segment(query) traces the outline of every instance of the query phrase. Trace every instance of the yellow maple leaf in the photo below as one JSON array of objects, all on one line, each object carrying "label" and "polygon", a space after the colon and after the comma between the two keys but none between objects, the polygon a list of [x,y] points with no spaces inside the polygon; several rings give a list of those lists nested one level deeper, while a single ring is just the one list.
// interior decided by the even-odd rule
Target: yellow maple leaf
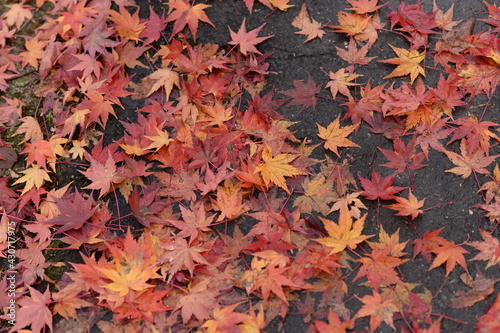
[{"label": "yellow maple leaf", "polygon": [[419,74],[425,77],[425,72],[422,66],[418,65],[423,61],[425,57],[425,53],[421,53],[416,50],[407,50],[402,48],[398,48],[393,46],[389,44],[398,57],[379,61],[392,64],[396,64],[399,66],[383,79],[387,78],[403,76],[409,74],[410,74],[410,79],[412,84]]},{"label": "yellow maple leaf", "polygon": [[359,243],[360,243],[373,236],[371,235],[361,235],[362,231],[363,231],[366,214],[353,223],[352,218],[348,209],[341,209],[338,224],[328,219],[320,217],[320,218],[324,224],[325,228],[328,233],[329,237],[320,238],[314,240],[328,247],[332,248],[330,254],[338,253],[346,249],[346,248],[355,249]]},{"label": "yellow maple leaf", "polygon": [[156,127],[157,135],[151,136],[146,136],[144,137],[152,141],[145,149],[156,149],[157,152],[161,147],[168,146],[168,144],[174,139],[169,138],[169,133],[166,131],[161,130],[157,128]]},{"label": "yellow maple leaf", "polygon": [[25,175],[15,181],[13,185],[21,183],[26,183],[21,195],[23,195],[27,192],[33,187],[39,188],[47,181],[51,181],[47,171],[41,168],[36,164],[32,164],[32,167],[20,172]]},{"label": "yellow maple leaf", "polygon": [[141,265],[137,266],[121,266],[119,270],[97,267],[105,276],[114,282],[104,285],[103,287],[119,293],[119,296],[124,296],[128,294],[130,290],[141,291],[155,286],[154,285],[146,283],[148,280],[159,276],[154,271],[156,267],[146,269]]},{"label": "yellow maple leaf", "polygon": [[284,189],[288,193],[290,193],[284,177],[289,177],[297,175],[305,175],[306,173],[289,164],[298,157],[298,155],[283,153],[273,157],[272,151],[270,146],[266,144],[262,152],[262,158],[264,162],[258,165],[255,170],[260,172],[264,181],[267,185],[273,183]]},{"label": "yellow maple leaf", "polygon": [[318,136],[323,139],[326,140],[325,144],[325,148],[333,151],[336,155],[340,156],[337,148],[340,147],[360,147],[360,146],[346,138],[349,135],[358,128],[360,123],[343,127],[340,126],[340,115],[336,120],[331,123],[327,128],[322,127],[321,125],[317,124],[319,132]]}]

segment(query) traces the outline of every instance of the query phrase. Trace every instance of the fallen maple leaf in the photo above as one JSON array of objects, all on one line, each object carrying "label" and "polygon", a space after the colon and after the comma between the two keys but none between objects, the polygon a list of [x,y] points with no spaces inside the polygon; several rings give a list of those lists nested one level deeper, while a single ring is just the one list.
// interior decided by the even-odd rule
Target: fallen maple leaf
[{"label": "fallen maple leaf", "polygon": [[448,157],[451,162],[457,166],[451,169],[445,170],[445,172],[450,172],[458,175],[465,179],[467,178],[474,172],[482,174],[487,174],[491,173],[486,169],[499,155],[495,155],[489,156],[481,149],[476,149],[475,151],[471,152],[469,148],[469,145],[466,139],[462,139],[460,146],[461,153],[460,155],[454,152],[450,151],[444,150],[444,152]]},{"label": "fallen maple leaf", "polygon": [[285,177],[289,177],[299,175],[305,175],[306,173],[289,164],[294,161],[299,155],[284,153],[273,156],[271,147],[266,144],[262,152],[263,163],[259,164],[254,170],[260,172],[265,183],[268,185],[272,182],[282,188],[288,193],[290,192],[286,183]]},{"label": "fallen maple leaf", "polygon": [[446,278],[455,267],[457,262],[461,266],[468,272],[467,266],[465,258],[463,254],[468,253],[465,249],[458,245],[455,245],[455,242],[451,241],[447,241],[446,243],[431,250],[431,251],[437,255],[429,269],[430,270],[440,266],[446,262]]},{"label": "fallen maple leaf", "polygon": [[475,257],[469,260],[489,260],[485,268],[487,269],[492,266],[496,265],[500,263],[500,242],[498,238],[493,236],[490,232],[480,229],[479,231],[483,240],[482,242],[478,241],[468,242],[466,244],[475,248],[480,252]]},{"label": "fallen maple leaf", "polygon": [[347,0],[348,2],[351,6],[351,8],[346,8],[346,10],[352,10],[356,12],[358,14],[367,14],[375,11],[384,5],[377,5],[378,1],[379,0]]},{"label": "fallen maple leaf", "polygon": [[118,12],[113,10],[109,10],[109,12],[111,19],[116,25],[116,29],[120,37],[126,40],[134,41],[136,42],[140,41],[139,36],[146,27],[146,23],[142,22],[141,24],[139,17],[139,12],[138,8],[132,16],[124,6],[120,6]]},{"label": "fallen maple leaf", "polygon": [[370,316],[370,331],[373,332],[378,328],[383,321],[387,324],[394,330],[396,330],[393,323],[393,317],[395,313],[400,311],[391,299],[382,299],[382,296],[378,293],[374,291],[373,295],[367,295],[359,299],[363,302],[363,305],[356,315],[356,318]]},{"label": "fallen maple leaf", "polygon": [[57,232],[64,232],[73,229],[80,229],[94,214],[97,208],[92,205],[93,200],[90,198],[85,200],[79,191],[75,191],[73,198],[69,199],[55,198],[55,202],[60,213],[59,215],[49,220],[43,221],[43,223],[61,225]]},{"label": "fallen maple leaf", "polygon": [[453,130],[453,135],[450,139],[447,144],[449,144],[459,139],[467,138],[467,142],[469,151],[474,152],[478,148],[484,151],[485,153],[489,150],[490,146],[489,142],[490,138],[500,142],[500,137],[499,137],[487,128],[499,125],[490,121],[481,121],[474,115],[469,116],[458,119],[452,122],[452,124],[460,126]]},{"label": "fallen maple leaf", "polygon": [[368,43],[358,49],[356,45],[356,42],[354,38],[351,38],[348,45],[347,50],[336,46],[337,52],[339,56],[344,60],[353,65],[356,64],[363,65],[367,65],[371,60],[376,57],[368,57],[366,56],[369,50],[371,45]]},{"label": "fallen maple leaf", "polygon": [[28,285],[27,287],[30,293],[30,296],[25,296],[16,301],[21,307],[16,314],[16,318],[15,325],[10,328],[11,332],[20,332],[22,328],[31,325],[31,332],[41,332],[43,328],[47,325],[52,332],[52,314],[48,306],[51,301],[51,294],[48,287],[43,294],[37,290]]},{"label": "fallen maple leaf", "polygon": [[217,292],[208,288],[209,280],[203,280],[193,286],[189,285],[188,288],[189,293],[181,297],[174,310],[180,309],[183,323],[186,324],[190,320],[193,315],[201,322],[210,317],[210,311],[214,308],[216,300]]},{"label": "fallen maple leaf", "polygon": [[321,29],[322,24],[311,18],[310,17],[307,11],[305,3],[303,3],[301,9],[299,13],[292,22],[292,25],[301,30],[294,33],[297,34],[307,35],[307,39],[303,42],[305,43],[315,38],[321,39],[326,32]]},{"label": "fallen maple leaf", "polygon": [[359,243],[361,243],[373,235],[361,235],[362,231],[363,231],[366,214],[362,217],[354,222],[354,225],[348,209],[341,208],[339,218],[338,224],[328,219],[320,217],[329,236],[324,238],[314,239],[318,242],[328,247],[332,248],[330,254],[338,253],[348,248],[354,250]]},{"label": "fallen maple leaf", "polygon": [[179,77],[178,73],[168,68],[161,68],[146,77],[146,79],[150,79],[155,81],[150,90],[147,94],[146,97],[150,96],[152,94],[156,91],[163,86],[165,91],[166,97],[166,101],[168,101],[171,92],[174,86],[180,87]]},{"label": "fallen maple leaf", "polygon": [[323,139],[326,140],[325,144],[325,148],[333,151],[336,155],[340,157],[340,155],[338,151],[338,147],[360,147],[360,146],[346,138],[359,127],[360,123],[353,125],[346,126],[342,127],[340,125],[340,115],[333,122],[329,124],[327,128],[322,127],[321,125],[317,124],[319,133],[318,132],[318,136]]},{"label": "fallen maple leaf", "polygon": [[363,40],[362,36],[361,36],[367,27],[370,21],[371,17],[354,13],[348,13],[339,11],[337,15],[339,23],[339,25],[329,26],[331,28],[336,29],[335,32],[345,33],[349,36],[353,36],[354,38]]},{"label": "fallen maple leaf", "polygon": [[412,243],[414,246],[414,251],[413,257],[414,259],[418,254],[422,254],[430,263],[432,256],[432,250],[438,247],[446,244],[447,240],[440,236],[438,236],[440,232],[444,229],[444,227],[433,231],[427,231],[423,234],[421,238],[413,240]]},{"label": "fallen maple leaf", "polygon": [[226,306],[222,308],[217,303],[214,309],[212,319],[205,321],[202,327],[206,328],[208,333],[226,332],[235,331],[235,332],[239,331],[237,323],[238,324],[242,322],[249,317],[248,315],[234,311],[240,304],[236,302],[235,304]]},{"label": "fallen maple leaf", "polygon": [[500,329],[500,294],[498,294],[495,301],[486,314],[479,318],[476,325],[476,332],[498,332]]},{"label": "fallen maple leaf", "polygon": [[38,36],[37,36],[25,41],[25,47],[27,51],[19,53],[23,60],[23,68],[27,64],[31,65],[37,71],[39,63],[39,59],[42,59],[44,53],[44,49],[46,45],[46,41],[40,41]]},{"label": "fallen maple leaf", "polygon": [[396,204],[386,205],[385,207],[398,211],[395,215],[402,216],[411,216],[412,220],[416,218],[418,215],[423,213],[424,211],[420,209],[425,203],[425,198],[419,201],[416,196],[409,189],[409,195],[408,199],[401,197],[393,197],[397,202]]},{"label": "fallen maple leaf", "polygon": [[302,106],[299,112],[301,112],[306,109],[310,107],[316,108],[317,96],[321,90],[321,84],[317,86],[309,74],[307,84],[302,80],[293,80],[294,89],[287,90],[280,92],[292,98],[292,101],[287,105],[300,105]]},{"label": "fallen maple leaf", "polygon": [[381,165],[395,170],[395,174],[401,173],[407,169],[416,170],[427,166],[422,164],[421,163],[426,155],[422,152],[416,153],[417,146],[416,143],[416,136],[406,145],[399,137],[393,140],[393,144],[394,150],[387,150],[382,148],[378,148],[389,161],[390,162]]},{"label": "fallen maple leaf", "polygon": [[349,90],[348,86],[355,86],[360,84],[350,82],[363,75],[346,72],[346,68],[343,68],[334,73],[330,71],[329,75],[330,81],[327,83],[326,88],[329,88],[333,98],[336,99],[336,97],[339,92],[343,95],[351,99],[353,98]]},{"label": "fallen maple leaf", "polygon": [[409,74],[410,74],[410,81],[412,84],[419,74],[425,77],[425,72],[423,68],[419,64],[423,61],[425,57],[425,53],[421,53],[416,50],[407,50],[402,48],[398,48],[393,46],[389,44],[398,57],[385,60],[378,60],[385,63],[395,64],[399,66],[388,75],[383,78],[387,78],[403,76]]},{"label": "fallen maple leaf", "polygon": [[323,322],[318,320],[315,320],[314,324],[319,333],[333,333],[331,332],[340,333],[345,333],[354,328],[354,323],[353,319],[342,321],[336,313],[330,308],[328,308],[328,323]]},{"label": "fallen maple leaf", "polygon": [[204,10],[212,6],[204,4],[199,4],[193,5],[187,0],[180,1],[168,2],[168,5],[174,9],[174,11],[170,13],[166,19],[167,24],[169,22],[175,21],[171,36],[174,36],[183,30],[187,24],[195,40],[198,29],[199,21],[202,21],[209,24],[215,28],[213,24],[207,16]]},{"label": "fallen maple leaf", "polygon": [[92,165],[85,171],[79,171],[83,174],[93,182],[84,188],[88,189],[96,189],[100,190],[99,197],[101,197],[109,192],[114,184],[118,184],[125,180],[125,177],[121,176],[117,170],[115,161],[110,153],[107,158],[105,164],[102,163],[89,156],[90,161]]},{"label": "fallen maple leaf", "polygon": [[273,36],[257,37],[260,31],[265,25],[265,23],[259,27],[255,29],[248,32],[246,30],[246,18],[244,18],[240,27],[237,33],[233,31],[229,27],[231,39],[231,41],[227,44],[240,46],[240,51],[243,55],[247,55],[249,53],[262,54],[254,46],[258,44],[269,38]]},{"label": "fallen maple leaf", "polygon": [[33,11],[32,13],[33,8],[22,3],[15,3],[10,5],[6,5],[4,6],[10,9],[3,13],[2,18],[7,25],[7,26],[11,27],[15,24],[19,30],[26,19],[31,20],[33,17]]},{"label": "fallen maple leaf", "polygon": [[485,200],[486,204],[490,204],[493,200],[496,202],[500,202],[500,169],[498,165],[499,164],[496,164],[492,174],[491,176],[492,180],[487,182],[482,185],[478,192],[482,191],[486,191],[485,196]]},{"label": "fallen maple leaf", "polygon": [[21,195],[23,195],[31,189],[31,188],[36,187],[37,189],[41,188],[46,181],[51,181],[50,177],[47,172],[47,171],[41,168],[37,164],[33,164],[30,168],[21,171],[24,175],[12,184],[15,185],[21,183],[26,183]]},{"label": "fallen maple leaf", "polygon": [[478,271],[474,280],[468,273],[463,273],[460,277],[463,282],[473,289],[465,290],[460,290],[456,292],[451,302],[451,307],[456,308],[464,308],[469,307],[480,301],[485,299],[495,291],[495,284],[500,281],[500,278],[492,279],[487,278],[484,274]]},{"label": "fallen maple leaf", "polygon": [[391,186],[395,179],[395,175],[394,174],[387,177],[383,177],[375,170],[377,169],[372,169],[372,173],[371,180],[359,176],[360,181],[362,186],[365,190],[360,194],[371,200],[390,200],[395,199],[394,193],[395,194],[406,188],[403,187]]}]

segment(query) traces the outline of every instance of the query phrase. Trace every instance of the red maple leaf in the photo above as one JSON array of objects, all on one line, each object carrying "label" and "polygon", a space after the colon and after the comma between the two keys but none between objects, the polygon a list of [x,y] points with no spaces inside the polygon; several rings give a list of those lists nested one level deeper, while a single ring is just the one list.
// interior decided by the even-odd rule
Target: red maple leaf
[{"label": "red maple leaf", "polygon": [[308,75],[308,82],[306,83],[302,80],[294,80],[293,83],[295,89],[286,90],[280,92],[282,93],[292,98],[292,99],[289,105],[300,105],[302,106],[299,112],[301,112],[310,107],[316,108],[317,99],[317,95],[321,90],[321,85],[316,85],[310,75]]},{"label": "red maple leaf", "polygon": [[121,168],[117,171],[116,163],[110,152],[107,158],[105,164],[103,164],[99,161],[89,156],[91,163],[91,167],[84,171],[79,171],[83,174],[93,182],[84,188],[88,189],[93,189],[100,190],[99,198],[101,197],[109,192],[114,184],[118,184],[122,182],[125,178],[120,174]]},{"label": "red maple leaf", "polygon": [[459,126],[453,130],[453,135],[449,140],[448,144],[460,139],[465,138],[467,139],[468,147],[468,152],[475,152],[479,148],[486,152],[488,152],[490,145],[489,141],[491,138],[500,141],[500,137],[499,137],[488,129],[490,127],[496,127],[499,125],[490,121],[480,121],[474,114],[467,117],[459,118],[451,123]]},{"label": "red maple leaf", "polygon": [[442,237],[437,235],[444,229],[444,227],[433,231],[426,231],[420,239],[415,239],[412,243],[414,246],[414,251],[413,257],[414,259],[418,254],[422,254],[430,263],[432,257],[432,253],[435,248],[442,246],[448,241]]},{"label": "red maple leaf", "polygon": [[381,165],[395,170],[395,174],[401,173],[407,169],[416,170],[424,167],[427,165],[420,164],[425,157],[424,152],[416,153],[417,146],[416,145],[416,138],[414,138],[406,145],[400,138],[396,138],[393,142],[394,150],[388,150],[379,148],[382,153],[389,161],[389,162]]},{"label": "red maple leaf", "polygon": [[168,202],[159,199],[157,195],[159,188],[155,188],[154,186],[149,186],[142,190],[142,197],[139,193],[137,187],[135,187],[129,199],[129,203],[132,213],[138,220],[141,224],[148,228],[151,228],[151,223],[163,224],[166,222],[161,218],[156,215],[165,209],[168,204]]},{"label": "red maple leaf", "polygon": [[394,199],[394,195],[406,188],[403,187],[391,186],[395,179],[395,175],[394,174],[387,177],[383,177],[373,168],[371,180],[359,176],[360,181],[362,186],[365,190],[360,194],[371,200],[390,200]]},{"label": "red maple leaf", "polygon": [[192,5],[189,1],[183,0],[181,1],[168,2],[169,6],[175,9],[171,12],[166,19],[167,24],[169,22],[175,21],[172,33],[172,36],[174,36],[183,30],[187,24],[195,40],[198,29],[199,21],[202,21],[209,24],[215,28],[215,27],[208,17],[204,11],[207,8],[211,5],[200,4]]},{"label": "red maple leaf", "polygon": [[60,212],[60,215],[50,220],[43,221],[43,223],[56,224],[54,225],[61,225],[57,232],[64,232],[71,229],[80,229],[93,215],[97,207],[92,207],[93,205],[92,198],[84,199],[80,192],[76,191],[75,192],[72,198],[70,195],[68,199],[56,198],[56,204]]},{"label": "red maple leaf", "polygon": [[243,55],[247,55],[249,53],[262,54],[254,46],[273,36],[257,37],[260,31],[265,25],[265,23],[259,27],[255,29],[248,32],[246,30],[246,18],[244,18],[240,27],[237,33],[233,31],[229,27],[230,33],[232,40],[227,44],[240,46],[240,51]]},{"label": "red maple leaf", "polygon": [[155,12],[151,6],[149,8],[149,14],[148,18],[145,23],[146,23],[146,27],[142,31],[139,36],[141,38],[147,38],[144,42],[146,45],[158,40],[161,36],[162,31],[164,31],[167,24],[165,17],[162,15],[161,17]]}]

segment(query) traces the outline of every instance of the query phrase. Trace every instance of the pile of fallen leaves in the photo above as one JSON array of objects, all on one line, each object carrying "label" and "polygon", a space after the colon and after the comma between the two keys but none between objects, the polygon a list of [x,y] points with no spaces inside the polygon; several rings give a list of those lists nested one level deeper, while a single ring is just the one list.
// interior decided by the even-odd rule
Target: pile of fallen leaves
[{"label": "pile of fallen leaves", "polygon": [[[399,267],[419,255],[429,260],[428,270],[443,267],[443,280],[456,268],[469,288],[451,297],[451,308],[468,307],[491,296],[500,277],[488,277],[488,268],[499,266],[500,172],[492,150],[500,139],[494,132],[498,124],[482,119],[490,110],[488,102],[481,117],[455,112],[478,96],[492,98],[500,79],[500,7],[487,3],[489,30],[473,34],[474,21],[453,22],[453,9],[425,12],[421,4],[402,3],[385,17],[377,13],[384,4],[374,0],[348,0],[351,7],[338,13],[338,25],[325,26],[310,17],[304,4],[292,24],[307,42],[333,32],[349,37],[348,47],[336,49],[347,66],[328,73],[331,98],[345,100],[345,112],[326,127],[318,125],[319,144],[298,140],[278,111],[285,103],[313,109],[323,88],[311,79],[294,81],[294,89],[280,92],[289,99],[277,99],[275,90],[265,88],[269,54],[260,54],[258,45],[272,36],[258,36],[263,26],[251,29],[244,18],[238,31],[228,30],[229,45],[201,44],[196,39],[199,24],[214,25],[205,12],[209,4],[183,0],[166,3],[163,14],[150,8],[148,18],[141,19],[133,1],[14,1],[3,6],[0,24],[0,128],[3,133],[0,150],[4,171],[0,183],[0,245],[5,262],[0,285],[5,331],[39,331],[84,332],[97,325],[102,332],[257,332],[286,319],[291,308],[299,310],[310,332],[342,332],[352,329],[398,328],[407,332],[439,332],[442,321],[461,321],[432,311],[433,296],[425,286],[405,281]],[[446,155],[454,167],[445,171],[466,178],[474,176],[483,201],[477,205],[491,222],[489,230],[479,230],[483,239],[456,244],[440,236],[441,229],[424,231],[410,243],[400,240],[399,233],[387,234],[378,216],[382,205],[410,222],[426,212],[425,199],[416,197],[413,172],[431,163],[430,150]],[[371,178],[353,177],[346,151],[359,145],[347,138],[363,126],[393,142],[393,149],[378,149],[388,161],[373,168]],[[378,86],[355,71],[374,60],[367,56],[376,44],[379,32],[387,26],[408,45],[405,49],[390,45],[396,57],[380,61],[395,67]],[[500,297],[496,296],[476,324],[478,332],[500,331]],[[28,75],[25,91],[39,102],[33,109],[12,93],[12,83]],[[106,140],[111,118],[119,118],[124,131],[118,140]],[[258,5],[283,11],[294,5],[287,0],[260,0]],[[378,236],[364,233],[367,215],[377,216]],[[49,252],[78,254],[73,262],[49,261]],[[133,99],[145,101],[126,121],[124,102]],[[467,260],[484,261],[482,273],[470,277]],[[425,85],[427,71],[440,71],[436,86]],[[352,283],[366,286],[364,294],[352,294]],[[325,150],[322,161],[309,156],[314,150]],[[368,211],[363,202],[377,201],[377,211]],[[24,34],[27,23],[38,23],[30,36]],[[150,69],[147,76],[132,75],[137,68]],[[64,271],[56,278],[47,276],[59,267]],[[243,1],[251,14],[253,0]],[[74,181],[62,176],[72,170]]]}]

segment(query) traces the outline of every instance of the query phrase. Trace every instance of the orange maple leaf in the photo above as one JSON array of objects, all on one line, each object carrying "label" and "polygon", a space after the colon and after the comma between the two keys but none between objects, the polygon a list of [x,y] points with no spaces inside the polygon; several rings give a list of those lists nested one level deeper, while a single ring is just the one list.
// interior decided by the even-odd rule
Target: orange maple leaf
[{"label": "orange maple leaf", "polygon": [[353,13],[340,12],[336,15],[338,16],[339,25],[330,26],[336,32],[346,33],[349,36],[354,36],[354,38],[359,39],[359,35],[363,33],[367,27],[371,18],[370,16],[366,16]]},{"label": "orange maple leaf", "polygon": [[387,324],[394,330],[396,330],[393,323],[393,316],[395,312],[399,312],[399,310],[396,306],[391,299],[383,299],[379,293],[375,292],[374,291],[373,295],[367,295],[360,299],[364,303],[362,307],[356,315],[356,318],[370,316],[370,331],[372,332],[376,330],[380,325],[383,321]]},{"label": "orange maple leaf", "polygon": [[94,306],[94,305],[77,296],[79,293],[85,290],[85,285],[83,280],[78,280],[73,283],[67,286],[59,292],[56,293],[52,293],[52,298],[56,303],[53,310],[53,315],[58,314],[62,316],[67,319],[72,318],[78,319],[78,316],[76,310],[85,307],[90,307]]},{"label": "orange maple leaf", "polygon": [[479,318],[476,327],[476,332],[496,332],[500,330],[500,294],[498,294],[495,301],[486,314]]},{"label": "orange maple leaf", "polygon": [[[355,64],[366,65],[376,57],[367,57],[367,54],[372,44],[367,43],[359,49],[357,48],[355,39],[351,38],[348,45],[347,50],[336,46],[337,52],[339,56],[344,60],[351,64]],[[367,82],[368,89],[370,87]]]},{"label": "orange maple leaf", "polygon": [[409,189],[409,195],[408,199],[400,197],[393,197],[397,202],[396,204],[386,205],[385,207],[398,211],[395,215],[402,216],[411,216],[412,220],[416,218],[418,215],[423,213],[424,211],[420,209],[425,203],[425,198],[419,201],[416,196]]},{"label": "orange maple leaf", "polygon": [[132,16],[125,7],[120,5],[119,12],[113,10],[109,10],[109,12],[111,19],[116,25],[115,27],[120,37],[126,40],[135,41],[137,42],[140,41],[139,36],[146,27],[146,23],[144,22],[141,23],[139,17],[139,10],[137,10]]},{"label": "orange maple leaf", "polygon": [[209,279],[201,281],[193,286],[191,282],[188,287],[189,293],[180,298],[174,310],[181,309],[181,315],[183,323],[186,324],[190,320],[193,315],[201,322],[210,317],[209,311],[214,308],[214,305],[216,301],[217,292],[213,289],[208,289]]},{"label": "orange maple leaf", "polygon": [[305,43],[315,38],[321,39],[326,32],[321,29],[322,24],[311,18],[310,17],[307,11],[305,3],[303,3],[301,9],[299,13],[292,22],[292,25],[301,30],[294,33],[296,34],[307,35],[307,39],[303,42]]},{"label": "orange maple leaf", "polygon": [[250,209],[249,205],[243,203],[243,198],[242,194],[241,187],[233,184],[228,180],[224,181],[224,186],[217,186],[217,200],[212,199],[213,209],[221,212],[220,216],[218,217],[217,221],[221,221],[227,218],[227,219],[231,220],[236,218],[240,216],[246,212]]},{"label": "orange maple leaf", "polygon": [[398,57],[385,60],[379,60],[381,62],[399,65],[390,74],[384,77],[384,79],[387,78],[403,76],[409,74],[411,82],[412,84],[419,74],[425,77],[425,72],[422,66],[418,65],[423,61],[425,57],[425,53],[421,53],[416,50],[407,50],[402,48],[398,48],[393,46],[389,44]]},{"label": "orange maple leaf", "polygon": [[263,163],[259,164],[254,170],[261,173],[263,180],[267,185],[273,183],[284,189],[288,193],[290,193],[286,183],[285,177],[289,177],[299,175],[305,175],[306,173],[289,164],[294,161],[299,155],[284,153],[273,156],[271,147],[266,144],[262,152]]},{"label": "orange maple leaf", "polygon": [[[272,6],[273,8],[272,9],[276,8],[282,11],[286,11],[289,8],[295,6],[293,5],[289,5],[289,1],[291,0],[268,0],[268,1]],[[267,0],[258,0],[264,4],[267,2]]]},{"label": "orange maple leaf", "polygon": [[346,126],[342,127],[340,125],[340,115],[326,128],[322,127],[321,125],[317,124],[319,133],[318,132],[318,136],[323,139],[326,140],[325,144],[325,148],[333,151],[336,155],[340,157],[340,155],[338,151],[338,147],[360,147],[360,146],[346,138],[359,127],[360,123],[353,125]]},{"label": "orange maple leaf", "polygon": [[287,286],[300,289],[301,287],[284,275],[289,268],[290,267],[278,267],[268,266],[267,268],[259,272],[255,279],[254,284],[251,290],[252,292],[260,287],[262,294],[262,298],[267,301],[271,292],[280,298],[284,303],[288,305],[288,301],[282,287]]},{"label": "orange maple leaf", "polygon": [[329,333],[333,332],[340,333],[345,333],[354,328],[354,323],[353,319],[348,320],[343,322],[336,313],[330,308],[328,310],[328,324],[321,321],[315,320],[315,326],[319,333]]},{"label": "orange maple leaf", "polygon": [[39,59],[42,59],[44,53],[44,49],[47,44],[45,41],[40,41],[38,36],[37,36],[25,41],[25,47],[27,51],[23,52],[19,54],[22,58],[22,65],[23,67],[28,64],[32,66],[36,70],[38,69]]},{"label": "orange maple leaf", "polygon": [[483,149],[477,149],[471,153],[467,139],[462,139],[460,146],[461,153],[460,155],[454,152],[450,151],[444,150],[444,152],[448,157],[451,162],[457,166],[451,169],[445,170],[445,172],[450,172],[459,175],[464,179],[469,177],[473,171],[477,173],[484,174],[489,174],[490,172],[486,169],[499,155],[488,156]]},{"label": "orange maple leaf", "polygon": [[468,253],[464,248],[456,244],[452,241],[447,241],[442,245],[431,250],[431,251],[437,255],[429,269],[430,270],[440,266],[446,262],[446,278],[451,272],[455,267],[457,263],[461,266],[468,272],[467,266],[465,258],[463,254]]},{"label": "orange maple leaf", "polygon": [[241,304],[236,302],[235,304],[226,306],[221,308],[218,303],[213,311],[213,318],[206,321],[202,326],[207,329],[207,333],[229,332],[234,330],[235,332],[239,331],[237,324],[241,323],[250,316],[242,313],[234,312],[235,308]]},{"label": "orange maple leaf", "polygon": [[264,24],[257,28],[248,32],[246,30],[246,18],[244,18],[240,27],[237,33],[233,31],[229,28],[232,40],[227,44],[234,45],[238,45],[242,54],[246,55],[249,53],[262,54],[255,47],[255,45],[260,43],[267,39],[273,36],[257,37],[260,31],[264,26]]},{"label": "orange maple leaf", "polygon": [[324,224],[325,228],[328,233],[329,237],[314,239],[316,241],[328,247],[332,248],[330,254],[338,253],[346,249],[346,248],[355,249],[359,243],[361,243],[373,235],[361,235],[362,231],[363,231],[366,214],[353,223],[352,218],[348,209],[341,208],[338,224],[328,219],[320,217],[320,218]]},{"label": "orange maple leaf", "polygon": [[367,14],[375,11],[384,5],[377,5],[378,1],[379,0],[347,0],[352,7],[350,8],[346,8],[346,10],[352,10],[356,12],[358,14]]},{"label": "orange maple leaf", "polygon": [[156,82],[152,86],[150,90],[145,97],[149,96],[163,86],[165,90],[166,95],[166,99],[168,102],[169,97],[174,85],[178,87],[180,86],[179,79],[179,74],[176,72],[168,68],[160,68],[145,78],[150,79]]},{"label": "orange maple leaf", "polygon": [[16,130],[13,135],[24,134],[24,139],[20,143],[24,143],[29,140],[33,141],[33,142],[43,138],[43,134],[41,130],[40,126],[37,120],[34,117],[28,116],[20,119],[22,123]]}]

